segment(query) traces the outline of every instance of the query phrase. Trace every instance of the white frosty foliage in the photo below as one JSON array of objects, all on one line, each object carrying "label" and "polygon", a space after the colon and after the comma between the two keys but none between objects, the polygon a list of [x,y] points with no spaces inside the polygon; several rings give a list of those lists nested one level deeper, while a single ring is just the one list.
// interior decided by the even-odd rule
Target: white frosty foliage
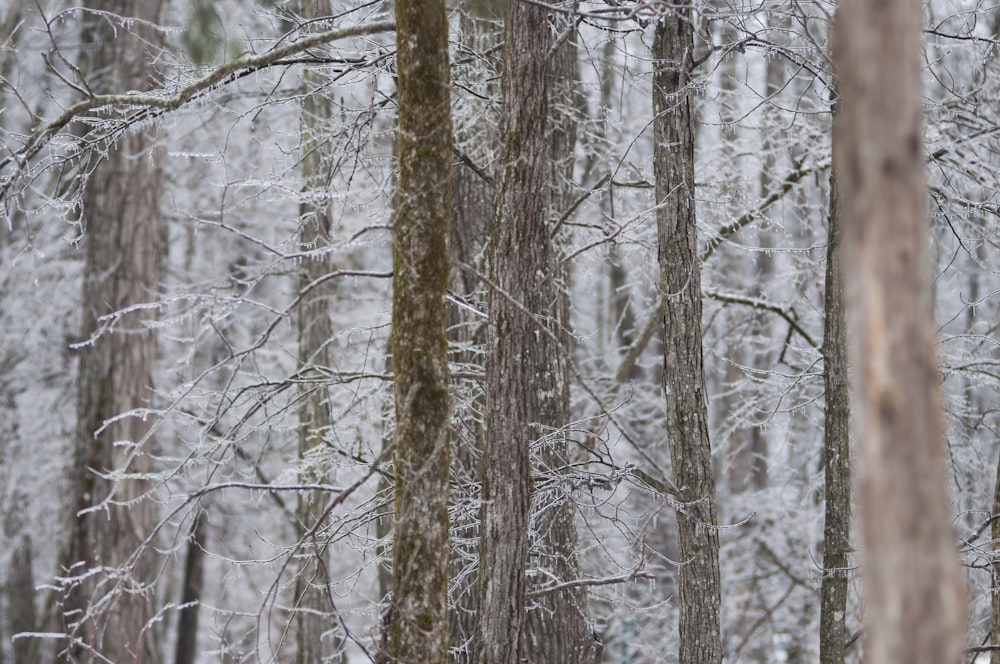
[{"label": "white frosty foliage", "polygon": [[[308,489],[312,501],[325,507],[365,476],[391,434],[391,369],[388,364],[395,93],[391,34],[346,39],[300,52],[323,82],[307,82],[301,63],[258,68],[169,112],[125,126],[136,105],[89,112],[17,169],[10,160],[0,170],[5,218],[0,230],[0,513],[5,539],[31,536],[36,611],[50,607],[58,562],[72,520],[69,485],[83,469],[66,467],[75,425],[75,350],[79,335],[80,278],[87,237],[77,223],[84,176],[122,132],[153,127],[165,157],[163,282],[147,303],[158,309],[156,399],[142,415],[156,423],[149,448],[156,458],[151,494],[162,521],[152,544],[163,567],[151,591],[162,611],[153,627],[166,654],[176,638],[184,563],[195,511],[205,509],[208,535],[198,645],[204,656],[231,662],[288,661],[295,647],[290,630],[296,562],[318,553],[331,572],[329,634],[358,662],[376,649],[384,601],[376,581],[389,544],[380,535],[392,508],[387,464],[333,508],[306,543],[296,541],[296,486],[303,475],[322,477]],[[743,13],[722,2],[700,3],[696,176],[703,286],[706,378],[719,496],[725,646],[732,661],[813,661],[817,658],[822,545],[822,325],[829,158],[830,73],[826,51],[832,2],[764,2]],[[572,452],[564,467],[535,468],[536,512],[568,498],[576,502],[584,579],[592,583],[590,610],[608,662],[666,662],[676,648],[674,503],[656,491],[671,475],[663,427],[654,216],[648,22],[660,6],[635,2],[633,16],[608,13],[609,3],[581,2],[576,204],[557,232],[569,264],[572,301],[573,421],[565,427]],[[971,640],[980,643],[989,627],[989,529],[996,461],[1000,269],[996,182],[1000,181],[997,45],[1000,12],[982,0],[932,1],[927,8],[927,133],[936,296],[955,514],[973,589]],[[73,12],[50,16],[49,30],[33,5],[17,1],[0,9],[0,25],[14,6],[23,12],[12,39],[0,45],[0,162],[30,141],[32,130],[84,98],[73,85],[78,22]],[[335,2],[321,26],[303,26],[288,3],[214,2],[229,52],[204,65],[189,63],[175,29],[147,93],[169,97],[226,58],[261,53],[322,29],[386,19],[386,4]],[[456,159],[489,179],[497,167],[490,140],[499,95],[497,56],[459,38],[457,13],[452,30]],[[306,261],[328,265],[332,329],[328,364],[296,362],[301,267]],[[484,349],[471,321],[454,352],[455,439],[471,445],[479,434]],[[456,555],[451,588],[461,592],[477,573],[474,524],[480,508],[476,478],[455,476],[452,489]],[[321,187],[303,188],[301,103],[317,93],[329,97],[335,111],[318,122],[329,137],[330,176]],[[334,424],[314,432],[322,444],[298,458],[298,409],[306,392],[323,394]],[[334,224],[328,247],[300,237],[302,203],[325,206]],[[481,319],[488,288],[449,298],[473,320]],[[619,384],[613,377],[650,320],[653,335]],[[9,597],[0,599],[3,657],[11,661]],[[47,655],[60,646],[48,622],[31,629]],[[856,583],[845,619],[849,630],[860,626]],[[170,14],[187,16],[198,3],[176,0]],[[10,576],[11,552],[2,550],[0,573]],[[532,584],[557,583],[534,569]],[[80,140],[89,131],[104,131],[101,141]]]}]

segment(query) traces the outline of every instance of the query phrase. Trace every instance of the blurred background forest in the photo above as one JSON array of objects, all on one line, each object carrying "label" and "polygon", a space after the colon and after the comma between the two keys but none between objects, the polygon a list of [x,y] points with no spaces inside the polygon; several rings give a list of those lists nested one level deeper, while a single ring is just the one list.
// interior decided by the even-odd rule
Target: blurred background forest
[{"label": "blurred background forest", "polygon": [[[0,662],[113,661],[121,643],[142,662],[364,662],[379,652],[392,578],[394,396],[390,335],[397,172],[397,93],[393,7],[382,0],[93,0],[78,6],[56,0],[0,1],[0,440]],[[861,596],[853,547],[836,567],[823,562],[826,491],[824,345],[834,83],[829,49],[833,0],[701,0],[687,15],[694,32],[684,90],[692,105],[704,368],[721,580],[722,646],[728,662],[819,662],[822,582],[835,576],[846,584],[845,661],[862,661]],[[555,304],[540,316],[555,379],[518,386],[530,399],[566,401],[533,430],[526,611],[533,635],[559,628],[565,610],[603,645],[600,661],[627,664],[677,661],[679,548],[666,433],[663,309],[654,172],[653,25],[672,10],[662,1],[541,2],[550,24],[545,235],[552,241],[546,269]],[[932,278],[947,422],[948,484],[970,592],[969,662],[990,642],[996,534],[1000,365],[1000,6],[987,0],[930,0],[925,3],[925,145],[930,183]],[[449,6],[453,159],[448,332],[452,391],[449,606],[453,660],[472,658],[480,554],[481,460],[491,411],[486,386],[495,192],[500,171],[505,0],[454,0]],[[572,582],[570,609],[552,600],[551,587]],[[528,646],[530,661],[577,661],[546,655],[540,641]]]}]

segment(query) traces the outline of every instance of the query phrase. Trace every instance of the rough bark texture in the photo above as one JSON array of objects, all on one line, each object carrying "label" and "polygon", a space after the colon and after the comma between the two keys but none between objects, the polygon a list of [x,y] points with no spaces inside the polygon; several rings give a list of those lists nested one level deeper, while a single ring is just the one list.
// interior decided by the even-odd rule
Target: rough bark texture
[{"label": "rough bark texture", "polygon": [[[541,240],[551,244],[545,251],[550,263],[540,267],[546,278],[539,284],[538,302],[543,308],[535,312],[555,338],[543,335],[537,341],[540,352],[534,380],[525,387],[537,393],[538,412],[533,416],[542,440],[533,458],[534,476],[544,478],[544,484],[535,487],[531,532],[538,533],[538,541],[531,542],[529,568],[542,571],[530,589],[575,580],[580,577],[575,503],[561,476],[571,464],[566,428],[570,420],[569,368],[563,350],[570,348],[568,272],[558,260],[555,226],[573,201],[573,177],[576,140],[575,85],[577,78],[577,52],[574,17],[552,16],[551,23],[556,36],[562,38],[564,32],[570,31],[550,59],[549,74],[549,207],[546,217],[548,229]],[[540,597],[529,606],[526,628],[526,656],[530,662],[558,664],[596,663],[600,658],[601,651],[588,620],[586,589],[579,587]]]},{"label": "rough bark texture", "polygon": [[[298,496],[297,529],[301,544],[294,594],[296,647],[296,664],[330,661],[341,651],[340,639],[336,638],[336,622],[328,596],[329,577],[325,542],[314,536],[309,538],[326,508],[324,495],[317,492],[300,492]],[[331,113],[330,99],[323,95],[324,78],[308,68],[303,76],[306,92],[301,111],[303,196],[300,206],[300,242],[303,250],[321,250],[330,246],[331,236],[330,199],[328,190],[330,174],[330,140],[324,131]],[[298,364],[304,377],[316,375],[315,368],[324,369],[331,367],[330,346],[334,338],[329,306],[336,286],[328,283],[311,289],[303,298],[298,311]],[[302,380],[300,389],[301,397],[299,440],[300,481],[304,484],[323,482],[326,474],[323,460],[315,453],[323,448],[323,436],[332,426],[329,394],[321,381]],[[321,254],[303,262],[300,275],[300,286],[304,287],[332,271],[330,254]],[[329,4],[318,0],[300,0],[300,13],[304,19],[314,19],[329,11]]]},{"label": "rough bark texture", "polygon": [[[76,481],[74,503],[75,525],[66,563],[76,575],[94,566],[117,570],[114,575],[103,575],[70,589],[64,609],[67,630],[116,664],[159,661],[151,627],[153,592],[145,585],[154,578],[153,552],[139,549],[155,520],[154,504],[141,498],[150,484],[141,478],[102,479],[99,474],[111,472],[142,474],[151,470],[149,420],[134,414],[105,425],[110,418],[151,406],[156,335],[148,326],[156,314],[147,308],[121,315],[94,342],[82,348],[79,358],[76,449],[72,467]],[[82,339],[92,339],[103,326],[100,317],[157,299],[160,253],[161,157],[155,146],[155,130],[130,131],[111,146],[94,170],[84,193],[82,217],[85,231],[86,257],[82,300],[83,320]],[[150,62],[164,35],[143,22],[161,24],[164,3],[158,0],[91,1],[86,5],[107,14],[84,14],[81,67],[95,93],[141,90],[149,86],[154,73]],[[75,645],[66,654],[73,661],[92,661],[94,655]],[[103,509],[84,515],[80,512],[109,498],[111,502]],[[129,23],[127,29],[111,16],[136,17],[142,21]]]},{"label": "rough bark texture", "polygon": [[449,640],[447,601],[449,549],[448,492],[450,449],[450,401],[446,330],[447,316],[445,301],[448,280],[452,150],[451,135],[447,17],[444,1],[396,0],[399,106],[399,185],[398,208],[394,224],[394,275],[392,348],[396,405],[394,586],[387,647],[389,661],[422,664],[447,661]]},{"label": "rough bark texture", "polygon": [[865,600],[865,659],[871,663],[945,664],[960,661],[965,629],[965,593],[955,537],[950,528],[951,507],[945,484],[945,443],[927,242],[928,224],[927,189],[922,142],[922,3],[917,0],[845,0],[840,6],[834,36],[841,100],[834,126],[837,177],[843,216],[842,266],[850,332],[855,411],[860,443],[859,496]]},{"label": "rough bark texture", "polygon": [[[472,398],[466,403],[458,403],[453,421],[452,498],[454,508],[452,522],[451,659],[457,664],[469,664],[478,661],[475,632],[479,598],[475,569],[478,565],[479,519],[480,456],[483,446],[484,379],[470,378]],[[452,260],[485,271],[484,249],[492,220],[495,185],[464,161],[459,161],[453,171],[453,192],[451,248]],[[460,64],[456,64],[455,79],[476,87],[483,96],[491,98],[499,93],[499,47],[502,37],[502,8],[487,18],[488,5],[465,2],[459,21]],[[455,127],[456,146],[477,168],[489,170],[496,158],[498,143],[496,131],[497,110],[494,105],[475,94],[454,96],[454,117],[467,119]],[[449,310],[449,328],[452,363],[475,372],[480,370],[487,328],[480,316],[465,307],[451,306]],[[472,304],[485,300],[485,287],[473,272],[453,269],[450,290]],[[470,58],[470,53],[495,55]]]},{"label": "rough bark texture", "polygon": [[480,588],[481,605],[477,632],[481,646],[481,664],[513,664],[520,661],[525,652],[527,536],[531,483],[529,443],[542,433],[532,425],[538,413],[537,391],[529,388],[537,378],[543,350],[532,312],[544,311],[548,303],[541,296],[551,249],[545,219],[548,208],[548,69],[546,56],[553,42],[546,10],[523,2],[510,3],[505,26],[501,129],[501,154],[495,212],[491,237],[490,276],[495,288],[490,291],[489,353],[487,359],[487,401],[485,447],[483,457],[483,503],[481,525]]},{"label": "rough bark texture", "polygon": [[689,76],[693,46],[691,7],[682,7],[656,25],[653,46],[654,169],[657,203],[658,252],[665,311],[664,355],[664,386],[667,410],[666,428],[675,485],[682,488],[683,508],[677,510],[679,557],[685,563],[679,569],[680,641],[680,664],[711,664],[721,662],[719,544],[716,523],[715,486],[712,470],[702,353],[700,265],[698,261],[694,190],[694,137]]},{"label": "rough bark texture", "polygon": [[840,270],[841,222],[837,183],[834,175],[831,179],[826,268],[824,340],[823,344],[825,400],[824,455],[825,481],[825,509],[823,563],[824,571],[821,588],[820,659],[822,664],[844,664],[847,639],[845,623],[847,604],[851,514],[851,471],[849,437],[849,404],[846,325]]}]

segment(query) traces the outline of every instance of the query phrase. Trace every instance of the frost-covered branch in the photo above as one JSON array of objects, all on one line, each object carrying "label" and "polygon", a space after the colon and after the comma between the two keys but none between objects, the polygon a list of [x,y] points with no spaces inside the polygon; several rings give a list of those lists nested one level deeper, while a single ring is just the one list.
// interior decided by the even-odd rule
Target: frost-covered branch
[{"label": "frost-covered branch", "polygon": [[707,289],[703,292],[706,297],[725,303],[738,304],[765,311],[769,311],[778,315],[789,323],[790,327],[806,341],[812,348],[819,348],[819,344],[801,325],[796,319],[793,310],[786,309],[781,306],[760,298],[751,297]]},{"label": "frost-covered branch", "polygon": [[702,264],[706,261],[723,242],[734,234],[760,217],[770,207],[785,196],[796,184],[815,170],[813,167],[807,167],[800,164],[782,180],[780,188],[773,192],[756,207],[746,212],[738,218],[718,230],[711,239],[707,241],[701,257]]},{"label": "frost-covered branch", "polygon": [[[720,229],[716,233],[706,244],[701,256],[701,262],[704,263],[725,240],[760,217],[767,209],[780,200],[800,181],[815,170],[813,167],[806,167],[801,164],[785,177],[779,189],[773,192],[756,207]],[[615,375],[616,382],[620,383],[624,382],[651,339],[662,319],[663,301],[661,296],[635,341],[628,349]],[[812,347],[818,347],[808,334],[802,335]],[[780,315],[781,311],[774,311]]]},{"label": "frost-covered branch", "polygon": [[242,57],[219,66],[209,74],[166,96],[153,93],[134,93],[93,95],[70,106],[54,119],[44,124],[36,126],[21,148],[0,160],[0,173],[12,167],[14,171],[0,179],[0,200],[7,200],[13,184],[35,156],[56,136],[75,120],[92,111],[110,109],[133,112],[125,118],[125,125],[129,126],[147,119],[152,111],[168,112],[179,108],[204,93],[236,80],[248,74],[280,63],[285,58],[317,46],[341,39],[394,31],[395,21],[377,21],[343,28],[332,29],[303,38],[260,54]]},{"label": "frost-covered branch", "polygon": [[579,588],[585,588],[620,584],[642,578],[649,579],[655,578],[655,576],[642,570],[645,560],[643,559],[631,570],[627,573],[619,576],[594,579],[578,579],[531,591],[526,594],[527,599],[532,600],[556,593]]}]

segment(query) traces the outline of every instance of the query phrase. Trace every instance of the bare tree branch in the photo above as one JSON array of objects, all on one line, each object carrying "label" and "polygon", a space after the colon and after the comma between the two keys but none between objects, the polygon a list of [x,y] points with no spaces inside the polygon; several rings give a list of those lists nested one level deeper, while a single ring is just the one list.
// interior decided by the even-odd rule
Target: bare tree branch
[{"label": "bare tree branch", "polygon": [[148,118],[152,109],[168,112],[179,108],[201,94],[233,81],[247,74],[275,64],[287,57],[325,43],[341,39],[394,31],[395,21],[378,21],[321,32],[257,55],[242,57],[222,65],[204,77],[193,82],[169,96],[146,93],[134,93],[94,95],[72,105],[51,121],[36,127],[21,148],[0,160],[0,172],[13,166],[13,171],[0,180],[0,200],[6,200],[13,184],[31,161],[58,133],[76,119],[88,112],[106,108],[139,109],[124,119],[126,127]]}]

